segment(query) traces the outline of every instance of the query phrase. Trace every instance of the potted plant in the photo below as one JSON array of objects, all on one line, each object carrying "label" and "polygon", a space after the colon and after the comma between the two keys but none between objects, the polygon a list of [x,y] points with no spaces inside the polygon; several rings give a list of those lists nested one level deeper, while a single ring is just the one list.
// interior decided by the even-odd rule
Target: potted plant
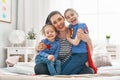
[{"label": "potted plant", "polygon": [[30,30],[27,34],[27,39],[34,40],[36,39],[36,33],[34,33],[33,28],[31,32]]},{"label": "potted plant", "polygon": [[36,34],[33,29],[27,33],[27,37],[26,44],[27,47],[35,47],[36,43]]},{"label": "potted plant", "polygon": [[106,35],[107,44],[108,42],[109,44],[110,35]]}]

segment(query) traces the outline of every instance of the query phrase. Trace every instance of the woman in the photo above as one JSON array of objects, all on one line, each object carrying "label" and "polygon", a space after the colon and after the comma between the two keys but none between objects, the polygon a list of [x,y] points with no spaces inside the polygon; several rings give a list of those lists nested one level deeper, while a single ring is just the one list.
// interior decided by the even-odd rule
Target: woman
[{"label": "woman", "polygon": [[[68,28],[65,24],[65,20],[61,13],[58,11],[54,11],[50,13],[47,18],[46,23],[47,24],[52,24],[57,30],[59,32],[58,37],[60,41],[60,46],[59,59],[60,59],[62,63],[62,68],[61,68],[63,71],[65,64],[66,66],[67,62],[68,64],[71,56],[71,45],[66,39],[66,35],[69,34],[70,36],[70,32]],[[46,65],[42,63],[38,63],[40,64],[36,64],[34,69],[36,74],[48,74],[49,76],[49,73]],[[92,46],[91,41],[88,36],[85,36],[84,32],[78,32],[77,35],[79,38],[82,38],[82,40],[86,41],[89,46],[92,52]],[[70,74],[89,74],[87,73],[93,74],[93,73],[92,69],[86,66],[80,71],[77,71],[77,73],[76,72],[74,73],[68,73]],[[42,50],[44,50],[47,46],[46,47],[43,43],[41,47],[41,45],[38,45],[36,49],[37,51]],[[61,74],[65,74],[67,73],[63,73]],[[72,63],[70,66],[73,65]],[[43,45],[44,47],[44,48],[42,47]]]}]

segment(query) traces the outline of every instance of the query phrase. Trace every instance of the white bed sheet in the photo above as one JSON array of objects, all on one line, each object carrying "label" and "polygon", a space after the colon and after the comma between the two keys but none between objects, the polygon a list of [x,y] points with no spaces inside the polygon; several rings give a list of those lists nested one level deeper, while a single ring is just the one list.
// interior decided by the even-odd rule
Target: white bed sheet
[{"label": "white bed sheet", "polygon": [[[18,79],[17,80],[27,80],[25,79],[32,80],[44,80],[42,79],[47,80],[81,80],[79,79],[84,80],[120,80],[120,60],[114,60],[116,61],[112,61],[112,66],[107,66],[98,68],[98,74],[91,74],[75,75],[68,75],[70,76],[66,75],[61,75],[53,76],[43,75],[33,76],[34,72],[34,63],[30,63],[18,64],[13,67],[3,68],[0,69],[0,80],[16,80],[16,77]],[[6,76],[11,77],[7,79]],[[15,76],[19,76],[17,77]]]}]

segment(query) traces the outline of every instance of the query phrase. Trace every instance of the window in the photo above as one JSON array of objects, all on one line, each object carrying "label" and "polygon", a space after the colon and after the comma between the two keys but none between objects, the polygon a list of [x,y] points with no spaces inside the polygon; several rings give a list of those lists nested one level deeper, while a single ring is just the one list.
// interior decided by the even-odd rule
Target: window
[{"label": "window", "polygon": [[120,0],[51,0],[50,3],[50,11],[54,10],[58,10],[62,12],[63,14],[64,12],[64,10],[70,7],[75,9],[79,14],[79,19],[81,22],[85,22],[87,25],[89,29],[90,33],[90,37],[94,40],[100,40],[105,41],[106,37],[105,39],[106,34],[112,35],[111,36],[110,42],[112,43],[113,42],[117,42],[118,44],[119,40],[117,39],[120,39],[116,35],[120,34],[120,31],[118,31],[118,27],[120,27],[119,20],[120,22],[120,6],[118,1]]}]

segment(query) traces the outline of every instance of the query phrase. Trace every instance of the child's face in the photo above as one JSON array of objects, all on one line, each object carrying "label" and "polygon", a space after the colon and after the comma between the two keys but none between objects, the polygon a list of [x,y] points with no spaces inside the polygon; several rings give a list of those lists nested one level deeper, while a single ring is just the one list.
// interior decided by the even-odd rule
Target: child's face
[{"label": "child's face", "polygon": [[65,15],[66,20],[73,25],[77,24],[78,22],[78,15],[73,11],[70,10],[66,12]]},{"label": "child's face", "polygon": [[54,41],[57,34],[54,28],[52,27],[54,26],[49,25],[44,28],[45,32],[45,37],[50,41]]}]

